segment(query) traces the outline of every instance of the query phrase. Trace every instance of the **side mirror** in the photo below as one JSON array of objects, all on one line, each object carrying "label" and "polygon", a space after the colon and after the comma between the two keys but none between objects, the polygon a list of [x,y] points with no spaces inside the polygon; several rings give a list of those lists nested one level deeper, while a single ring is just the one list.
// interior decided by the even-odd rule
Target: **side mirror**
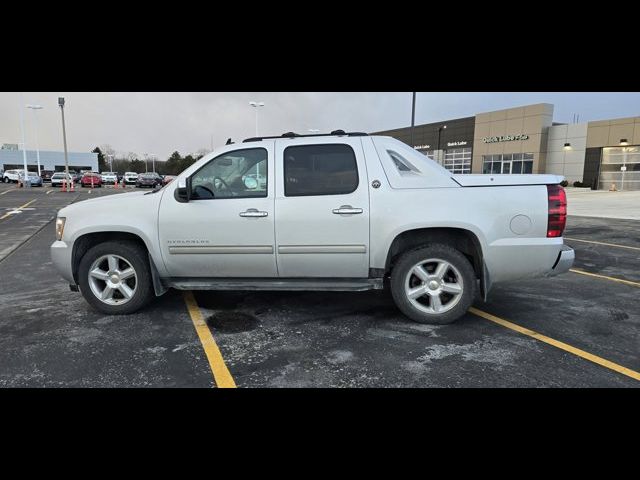
[{"label": "side mirror", "polygon": [[187,177],[186,179],[180,179],[174,193],[174,197],[178,202],[186,203],[190,201],[191,195],[191,178]]}]

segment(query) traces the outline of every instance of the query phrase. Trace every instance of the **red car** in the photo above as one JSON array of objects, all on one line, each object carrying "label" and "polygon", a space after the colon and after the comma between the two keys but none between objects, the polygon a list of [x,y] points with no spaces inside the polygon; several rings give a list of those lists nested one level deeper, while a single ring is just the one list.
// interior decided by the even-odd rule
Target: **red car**
[{"label": "red car", "polygon": [[100,175],[92,172],[86,172],[82,177],[80,181],[82,187],[102,187],[102,180]]},{"label": "red car", "polygon": [[170,175],[165,175],[163,179],[162,186],[166,185],[172,181],[176,178],[176,176]]}]

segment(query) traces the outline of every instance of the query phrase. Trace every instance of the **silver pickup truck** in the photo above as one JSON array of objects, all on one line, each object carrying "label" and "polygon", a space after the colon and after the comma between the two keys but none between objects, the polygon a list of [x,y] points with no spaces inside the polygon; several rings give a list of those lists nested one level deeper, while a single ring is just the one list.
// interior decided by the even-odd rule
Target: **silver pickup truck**
[{"label": "silver pickup truck", "polygon": [[387,137],[337,131],[327,135],[298,135],[291,133],[278,137],[250,138],[239,144],[229,144],[204,156],[165,187],[147,193],[137,192],[86,200],[63,208],[58,214],[55,243],[50,247],[53,263],[74,291],[80,291],[91,306],[107,314],[130,314],[170,288],[190,290],[319,290],[350,291],[389,288],[400,311],[416,322],[443,324],[462,317],[478,294],[485,299],[493,284],[566,272],[574,261],[574,251],[563,244],[562,235],[566,219],[566,197],[559,175],[455,175],[400,141]]}]

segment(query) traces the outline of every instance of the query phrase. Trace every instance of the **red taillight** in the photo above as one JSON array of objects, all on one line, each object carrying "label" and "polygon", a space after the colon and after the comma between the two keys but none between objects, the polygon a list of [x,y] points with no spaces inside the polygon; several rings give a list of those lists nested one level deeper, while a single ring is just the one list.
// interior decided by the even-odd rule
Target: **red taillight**
[{"label": "red taillight", "polygon": [[559,185],[547,185],[548,197],[548,222],[547,237],[561,237],[566,224],[567,206],[566,194],[564,188]]}]

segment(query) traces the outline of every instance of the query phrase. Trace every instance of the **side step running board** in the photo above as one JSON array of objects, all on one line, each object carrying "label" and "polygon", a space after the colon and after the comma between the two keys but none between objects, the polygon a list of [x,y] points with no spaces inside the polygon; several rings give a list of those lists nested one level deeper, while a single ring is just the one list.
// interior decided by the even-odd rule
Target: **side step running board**
[{"label": "side step running board", "polygon": [[334,279],[312,278],[292,278],[288,279],[250,278],[170,278],[162,280],[165,286],[181,290],[270,290],[299,291],[362,291],[383,288],[383,278],[375,279],[344,278]]}]

